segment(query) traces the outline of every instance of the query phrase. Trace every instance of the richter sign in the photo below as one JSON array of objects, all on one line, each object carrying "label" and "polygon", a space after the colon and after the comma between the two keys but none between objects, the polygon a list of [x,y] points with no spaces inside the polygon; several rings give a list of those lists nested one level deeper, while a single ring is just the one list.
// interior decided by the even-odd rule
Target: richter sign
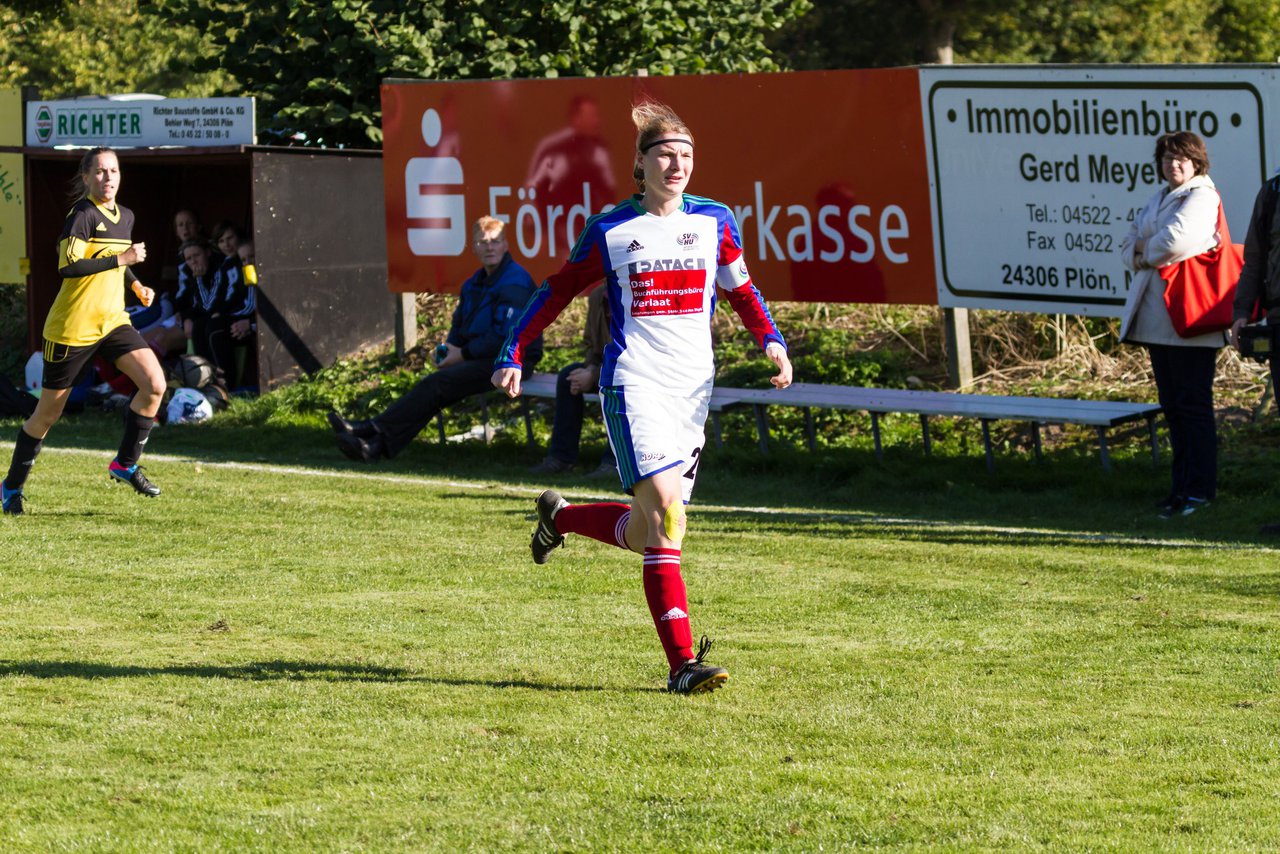
[{"label": "richter sign", "polygon": [[208,98],[204,99],[158,99],[124,100],[97,99],[28,102],[26,144],[33,147],[90,146],[134,147],[161,146],[211,146],[250,145],[255,143],[254,98]]}]

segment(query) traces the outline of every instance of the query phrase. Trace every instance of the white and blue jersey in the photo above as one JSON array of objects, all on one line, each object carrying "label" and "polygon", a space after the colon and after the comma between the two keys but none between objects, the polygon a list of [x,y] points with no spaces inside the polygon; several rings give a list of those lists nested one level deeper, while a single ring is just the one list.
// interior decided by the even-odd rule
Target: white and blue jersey
[{"label": "white and blue jersey", "polygon": [[611,340],[606,348],[599,381],[602,388],[615,387],[651,390],[682,397],[710,391],[714,370],[710,322],[718,286],[762,348],[771,343],[786,346],[746,268],[739,229],[731,211],[724,204],[685,193],[680,209],[667,216],[652,215],[642,207],[638,195],[588,221],[563,267],[545,281],[535,293],[495,361],[495,368],[521,367],[524,350],[575,296],[604,278],[608,289]]}]

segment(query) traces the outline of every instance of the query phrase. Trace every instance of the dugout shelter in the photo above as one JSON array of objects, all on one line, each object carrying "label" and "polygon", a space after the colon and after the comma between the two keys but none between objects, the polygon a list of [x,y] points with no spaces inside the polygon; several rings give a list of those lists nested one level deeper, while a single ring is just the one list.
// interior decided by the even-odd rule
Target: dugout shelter
[{"label": "dugout shelter", "polygon": [[[195,209],[206,228],[224,218],[243,225],[255,244],[258,284],[257,384],[264,391],[326,366],[336,358],[391,339],[395,323],[395,300],[388,292],[380,152],[292,147],[236,145],[219,147],[116,148],[124,177],[119,200],[136,213],[134,240],[147,243],[148,260],[134,268],[140,280],[158,290],[165,278],[165,266],[176,267],[178,244],[172,228],[173,213],[182,208]],[[21,153],[26,187],[27,344],[30,351],[39,350],[44,320],[62,282],[57,273],[56,248],[69,204],[69,191],[83,150],[30,147],[0,149],[0,153]]]}]

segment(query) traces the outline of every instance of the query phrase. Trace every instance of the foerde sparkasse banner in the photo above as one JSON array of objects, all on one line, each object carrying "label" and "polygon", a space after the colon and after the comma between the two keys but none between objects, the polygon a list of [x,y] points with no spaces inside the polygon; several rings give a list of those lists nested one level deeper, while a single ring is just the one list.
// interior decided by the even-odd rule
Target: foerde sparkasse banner
[{"label": "foerde sparkasse banner", "polygon": [[382,86],[385,200],[390,290],[397,292],[453,292],[478,266],[470,247],[470,224],[487,213],[507,222],[510,251],[539,281],[560,267],[587,218],[632,195],[635,134],[630,118],[631,104],[648,98],[668,103],[695,134],[695,168],[688,192],[720,201],[735,211],[755,283],[770,300],[929,304],[937,302],[928,176],[917,69],[768,74],[443,82],[389,81]]}]

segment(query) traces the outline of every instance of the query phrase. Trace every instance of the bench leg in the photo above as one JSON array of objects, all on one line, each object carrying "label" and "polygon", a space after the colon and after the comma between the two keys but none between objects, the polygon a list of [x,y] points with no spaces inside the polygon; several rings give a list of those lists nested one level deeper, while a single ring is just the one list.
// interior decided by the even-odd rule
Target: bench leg
[{"label": "bench leg", "polygon": [[720,412],[712,412],[713,433],[717,448],[723,448],[722,432],[721,427]]},{"label": "bench leg", "polygon": [[931,439],[928,421],[928,417],[922,413],[919,417],[921,425],[924,450],[925,456],[931,456]]},{"label": "bench leg", "polygon": [[446,442],[444,409],[441,409],[436,418],[438,430],[439,440],[441,444]]},{"label": "bench leg", "polygon": [[760,404],[753,404],[757,430],[759,446],[761,453],[768,454],[768,443],[769,433],[765,410],[765,406]]},{"label": "bench leg", "polygon": [[1042,452],[1042,448],[1040,426],[1039,422],[1032,422],[1033,440],[1033,444],[1036,461],[1038,463],[1043,461]]},{"label": "bench leg", "polygon": [[986,466],[989,473],[994,472],[994,458],[990,435],[990,419],[981,419]]},{"label": "bench leg", "polygon": [[1096,427],[1097,430],[1102,468],[1107,472],[1111,471],[1108,446],[1105,430],[1103,427]]},{"label": "bench leg", "polygon": [[882,448],[882,443],[879,422],[879,413],[875,412],[871,412],[872,425],[875,453],[878,459],[883,459]]},{"label": "bench leg", "polygon": [[487,396],[481,401],[481,409],[484,441],[486,445],[491,444],[491,434],[489,420],[489,410]]},{"label": "bench leg", "polygon": [[534,444],[534,437],[532,427],[532,418],[531,409],[528,397],[522,395],[520,399],[521,411],[526,429],[526,441],[528,446],[532,447]]},{"label": "bench leg", "polygon": [[1147,416],[1146,420],[1148,429],[1151,449],[1153,464],[1159,465],[1159,450],[1156,423],[1154,416]]},{"label": "bench leg", "polygon": [[815,449],[815,430],[813,417],[810,407],[804,407],[803,409],[805,420],[806,433],[808,448],[812,453]]}]

